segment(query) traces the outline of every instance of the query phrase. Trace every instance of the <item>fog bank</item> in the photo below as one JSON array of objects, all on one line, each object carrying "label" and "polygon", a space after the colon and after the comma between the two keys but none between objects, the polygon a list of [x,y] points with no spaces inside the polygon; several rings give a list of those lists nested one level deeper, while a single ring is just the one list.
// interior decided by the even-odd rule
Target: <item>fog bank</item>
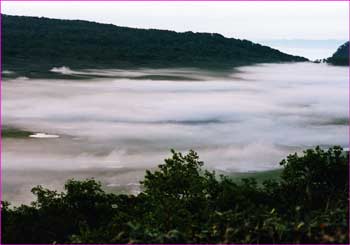
[{"label": "fog bank", "polygon": [[[3,164],[4,198],[19,202],[28,200],[28,190],[35,184],[44,184],[57,188],[69,177],[95,177],[103,182],[107,187],[136,186],[146,168],[153,168],[169,155],[169,149],[173,148],[180,151],[196,150],[207,168],[230,172],[260,171],[279,167],[279,161],[289,153],[318,145],[326,147],[332,145],[348,146],[348,69],[324,64],[294,63],[288,64],[267,64],[240,68],[235,72],[222,74],[195,70],[144,70],[130,71],[111,70],[82,72],[97,77],[89,80],[39,80],[19,78],[3,81],[3,125],[31,131],[59,135],[59,138],[45,138],[3,139]],[[82,73],[65,68],[55,68],[55,72]],[[144,77],[140,80],[114,77],[122,75]],[[167,76],[182,78],[174,80],[166,80]],[[156,76],[157,80],[147,79],[147,76]]]}]

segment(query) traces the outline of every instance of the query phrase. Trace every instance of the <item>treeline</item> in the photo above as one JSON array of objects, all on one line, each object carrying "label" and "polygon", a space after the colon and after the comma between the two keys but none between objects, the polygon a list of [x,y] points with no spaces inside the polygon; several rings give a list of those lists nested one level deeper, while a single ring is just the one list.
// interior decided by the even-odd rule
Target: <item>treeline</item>
[{"label": "treeline", "polygon": [[39,186],[32,189],[36,199],[31,205],[22,205],[18,207],[12,207],[6,202],[2,202],[2,243],[9,243],[344,243],[349,244],[348,209],[348,153],[343,152],[340,147],[333,147],[326,151],[318,148],[306,150],[302,156],[295,154],[290,155],[280,163],[283,168],[280,180],[268,180],[258,185],[255,179],[244,179],[241,183],[237,183],[228,177],[222,176],[218,179],[214,172],[202,170],[202,163],[196,153],[192,151],[185,155],[172,151],[172,156],[154,172],[147,171],[144,179],[142,192],[137,195],[118,195],[104,192],[99,183],[91,179],[82,181],[70,180],[65,184],[65,191],[61,193]]},{"label": "treeline", "polygon": [[53,66],[68,66],[72,68],[86,68],[177,67],[230,68],[234,66],[265,62],[276,62],[307,61],[303,57],[288,55],[277,50],[248,41],[231,38],[226,38],[220,34],[187,32],[179,33],[172,31],[149,29],[140,29],[123,27],[107,24],[75,20],[63,20],[44,18],[16,16],[2,15],[2,40],[3,70],[10,70],[30,76],[34,76],[38,73],[48,72]]},{"label": "treeline", "polygon": [[335,53],[329,58],[325,61],[334,65],[347,66],[349,66],[349,41],[339,47]]}]

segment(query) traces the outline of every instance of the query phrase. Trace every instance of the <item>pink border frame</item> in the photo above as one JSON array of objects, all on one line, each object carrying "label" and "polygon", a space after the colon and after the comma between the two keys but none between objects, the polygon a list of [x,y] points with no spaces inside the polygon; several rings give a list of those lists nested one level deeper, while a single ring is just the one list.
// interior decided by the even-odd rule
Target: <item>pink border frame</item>
[{"label": "pink border frame", "polygon": [[[0,38],[1,42],[0,47],[0,128],[2,132],[2,25],[1,5],[1,0],[0,2]],[[0,201],[2,201],[2,133],[0,135]],[[1,237],[2,231],[2,211],[0,210],[0,244],[2,244],[2,235]],[[0,208],[1,210],[2,209],[2,205],[1,204]]]},{"label": "pink border frame", "polygon": [[203,2],[207,1],[214,2],[249,2],[253,1],[264,2],[284,2],[288,1],[295,2],[335,2],[333,1],[349,2],[349,0],[1,0],[3,1],[12,2],[16,1],[17,2],[37,2],[41,1],[50,2],[56,1],[54,2],[68,1],[73,2],[82,1],[87,2],[85,1],[102,2],[153,2]]},{"label": "pink border frame", "polygon": [[[91,2],[89,1],[100,2],[126,1],[139,2],[159,2],[163,1],[180,2],[202,2],[206,1],[219,2],[235,1],[244,2],[329,2],[336,1],[343,2],[345,1],[349,3],[348,9],[349,21],[349,42],[350,40],[350,0],[103,0],[99,1],[93,0],[0,0],[0,13],[1,15],[1,2],[7,1],[20,2],[28,2],[32,1],[35,2],[40,1],[53,2],[69,1],[73,2],[78,1],[84,1]],[[2,43],[1,41],[0,50],[0,111],[0,129],[2,129]],[[348,68],[348,76],[349,80],[348,87],[348,126],[348,146],[350,150],[350,65]],[[0,133],[0,201],[2,201],[2,148],[2,137]],[[1,235],[2,225],[2,216],[0,210],[0,245],[3,244]],[[2,16],[0,15],[0,41],[2,36]],[[348,222],[349,230],[349,238],[350,236],[350,211],[349,214],[349,218]],[[350,209],[350,188],[349,190],[348,198],[349,202],[348,209]],[[349,166],[348,176],[350,181],[350,168]],[[277,245],[287,245],[285,244],[274,244]],[[349,58],[350,56],[350,48],[349,50]],[[158,245],[163,245],[162,243]]]}]

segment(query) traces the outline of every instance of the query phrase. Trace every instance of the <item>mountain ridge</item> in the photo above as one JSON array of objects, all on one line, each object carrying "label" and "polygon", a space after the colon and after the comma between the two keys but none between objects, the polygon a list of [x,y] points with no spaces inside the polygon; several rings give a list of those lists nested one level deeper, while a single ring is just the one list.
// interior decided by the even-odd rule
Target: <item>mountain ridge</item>
[{"label": "mountain ridge", "polygon": [[278,50],[246,40],[225,37],[220,34],[212,33],[177,32],[168,30],[144,29],[119,26],[79,20],[64,20],[41,17],[35,17],[2,15],[3,45],[3,70],[9,70],[27,76],[39,76],[49,72],[52,67],[68,66],[74,69],[95,68],[131,68],[150,67],[154,68],[187,67],[223,69],[258,63],[268,63],[308,61],[306,58],[283,53]]}]

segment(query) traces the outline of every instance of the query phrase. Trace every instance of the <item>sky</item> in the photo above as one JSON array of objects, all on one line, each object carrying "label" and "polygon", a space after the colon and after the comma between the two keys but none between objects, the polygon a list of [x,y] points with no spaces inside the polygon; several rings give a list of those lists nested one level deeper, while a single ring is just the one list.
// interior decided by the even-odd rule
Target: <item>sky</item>
[{"label": "sky", "polygon": [[18,2],[6,1],[1,3],[2,13],[14,15],[37,16],[65,19],[76,19],[93,21],[131,27],[163,29],[179,31],[210,32],[220,33],[225,36],[249,40],[287,49],[291,48],[289,44],[285,47],[279,43],[278,45],[270,40],[287,40],[291,39],[308,40],[329,40],[330,51],[348,39],[349,21],[349,3],[345,1],[313,2],[66,2]]}]

